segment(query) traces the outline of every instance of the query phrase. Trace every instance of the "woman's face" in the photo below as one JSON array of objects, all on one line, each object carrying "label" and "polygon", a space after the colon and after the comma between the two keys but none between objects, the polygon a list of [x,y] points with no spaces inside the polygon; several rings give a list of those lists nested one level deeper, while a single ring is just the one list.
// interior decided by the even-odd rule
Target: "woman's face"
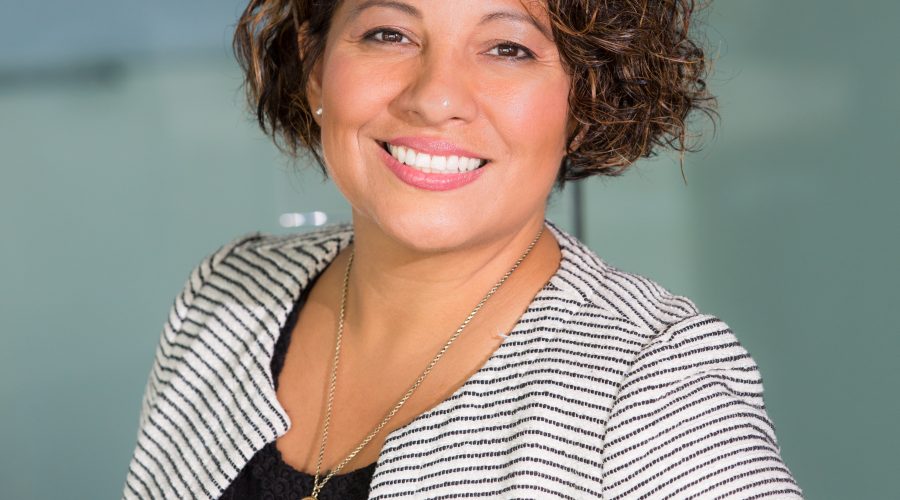
[{"label": "woman's face", "polygon": [[565,151],[569,80],[550,35],[548,21],[541,7],[533,7],[534,23],[520,0],[344,0],[334,15],[322,60],[314,73],[307,95],[313,107],[321,106],[322,147],[329,174],[354,208],[354,223],[374,224],[388,235],[419,251],[437,251],[466,247],[510,235],[543,218],[546,202]]}]

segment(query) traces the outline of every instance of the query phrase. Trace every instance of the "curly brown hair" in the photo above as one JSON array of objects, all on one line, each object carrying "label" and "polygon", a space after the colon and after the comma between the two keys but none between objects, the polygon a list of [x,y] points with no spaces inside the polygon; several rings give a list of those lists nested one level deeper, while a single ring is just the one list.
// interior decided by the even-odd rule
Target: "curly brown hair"
[{"label": "curly brown hair", "polygon": [[[551,24],[554,41],[571,80],[569,106],[575,126],[567,138],[567,153],[557,178],[558,184],[595,175],[618,176],[639,158],[654,156],[659,148],[670,148],[682,154],[696,149],[687,132],[687,116],[697,110],[715,122],[715,98],[709,94],[705,80],[709,66],[702,48],[691,36],[692,21],[701,6],[694,0],[547,0],[545,7]],[[247,97],[263,130],[271,136],[279,148],[295,158],[303,149],[311,153],[325,174],[324,162],[319,152],[320,130],[306,97],[306,87],[314,66],[324,51],[330,22],[340,0],[251,0],[242,14],[236,28],[232,47],[244,72]]]}]

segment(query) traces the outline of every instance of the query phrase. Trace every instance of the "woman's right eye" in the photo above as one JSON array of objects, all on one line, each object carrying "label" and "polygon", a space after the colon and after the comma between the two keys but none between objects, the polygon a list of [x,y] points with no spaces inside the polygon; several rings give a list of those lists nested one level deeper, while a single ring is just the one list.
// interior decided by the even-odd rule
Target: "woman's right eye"
[{"label": "woman's right eye", "polygon": [[380,43],[392,44],[397,43],[402,43],[404,39],[408,39],[403,34],[395,30],[385,29],[377,29],[369,32],[364,35],[364,39],[371,40]]}]

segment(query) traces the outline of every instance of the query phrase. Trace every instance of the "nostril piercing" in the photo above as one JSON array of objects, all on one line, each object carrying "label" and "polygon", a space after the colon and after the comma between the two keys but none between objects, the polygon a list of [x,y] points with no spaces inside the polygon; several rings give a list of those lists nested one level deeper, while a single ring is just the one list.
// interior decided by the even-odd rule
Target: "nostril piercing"
[{"label": "nostril piercing", "polygon": [[449,101],[446,97],[441,103],[443,107],[447,108],[448,106],[449,108]]}]

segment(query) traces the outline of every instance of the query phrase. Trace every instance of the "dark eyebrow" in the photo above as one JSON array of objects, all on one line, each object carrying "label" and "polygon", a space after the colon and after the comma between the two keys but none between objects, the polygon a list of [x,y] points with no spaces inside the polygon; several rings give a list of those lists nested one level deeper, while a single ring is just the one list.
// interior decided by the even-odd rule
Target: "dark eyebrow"
[{"label": "dark eyebrow", "polygon": [[480,25],[496,20],[505,20],[529,24],[533,26],[549,40],[553,39],[552,35],[547,28],[539,23],[533,16],[520,12],[506,10],[508,11],[497,11],[483,16],[479,24]]},{"label": "dark eyebrow", "polygon": [[355,7],[350,11],[348,19],[351,21],[361,14],[366,9],[374,7],[383,7],[395,9],[418,19],[422,19],[423,17],[422,13],[413,6],[404,2],[393,0],[366,0]]}]

